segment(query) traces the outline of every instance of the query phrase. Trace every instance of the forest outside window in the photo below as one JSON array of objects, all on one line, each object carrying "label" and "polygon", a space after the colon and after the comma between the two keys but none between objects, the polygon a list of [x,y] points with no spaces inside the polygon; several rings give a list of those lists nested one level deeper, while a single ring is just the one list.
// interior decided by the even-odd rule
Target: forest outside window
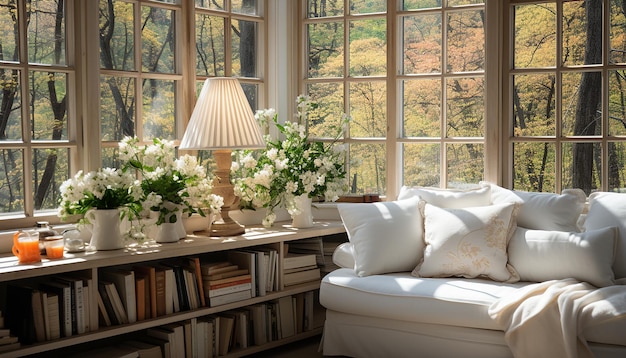
[{"label": "forest outside window", "polygon": [[[504,10],[509,22],[505,34],[510,52],[505,51],[505,62],[513,66],[506,69],[506,91],[505,114],[509,117],[506,150],[510,168],[505,179],[515,189],[533,191],[559,191],[565,188],[581,188],[588,194],[595,191],[622,191],[625,186],[626,176],[625,160],[626,156],[626,8],[622,1],[596,0],[588,1],[577,0],[573,1],[545,1],[533,3],[512,0]],[[508,53],[512,53],[514,58],[508,58]]]}]

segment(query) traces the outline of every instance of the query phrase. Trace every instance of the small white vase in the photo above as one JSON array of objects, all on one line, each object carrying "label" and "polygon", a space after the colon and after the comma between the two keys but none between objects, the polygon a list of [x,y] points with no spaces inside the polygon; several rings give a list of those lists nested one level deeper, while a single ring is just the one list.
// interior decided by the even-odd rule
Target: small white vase
[{"label": "small white vase", "polygon": [[90,244],[95,250],[112,250],[124,248],[124,243],[122,235],[120,231],[120,211],[117,209],[94,209],[87,212],[86,216],[93,226],[91,230],[92,234]]},{"label": "small white vase", "polygon": [[300,213],[296,215],[292,215],[292,227],[297,228],[307,228],[313,226],[313,220],[311,204],[312,206],[312,200],[307,193],[299,196],[295,197],[295,202],[296,206]]},{"label": "small white vase", "polygon": [[176,219],[176,222],[170,222],[169,215],[166,218],[166,221],[158,226],[157,232],[156,236],[155,241],[160,243],[177,242],[182,238],[186,238],[186,234],[182,220],[182,211],[178,210],[170,214],[171,215],[175,215]]}]

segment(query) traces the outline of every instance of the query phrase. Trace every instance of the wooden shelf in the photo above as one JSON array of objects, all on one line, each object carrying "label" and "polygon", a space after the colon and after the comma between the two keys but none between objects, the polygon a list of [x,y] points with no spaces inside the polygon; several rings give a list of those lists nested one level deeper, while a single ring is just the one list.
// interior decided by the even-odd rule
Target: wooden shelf
[{"label": "wooden shelf", "polygon": [[[175,243],[160,244],[109,251],[98,251],[70,254],[66,253],[65,259],[55,260],[43,259],[41,263],[26,265],[19,264],[16,257],[9,255],[0,255],[0,283],[7,283],[11,281],[29,279],[77,271],[92,270],[93,277],[97,277],[97,269],[104,267],[133,264],[189,256],[196,256],[208,253],[225,251],[261,245],[279,244],[279,257],[283,257],[284,253],[282,243],[295,240],[345,233],[344,225],[339,221],[318,221],[312,228],[300,229],[291,228],[290,223],[276,223],[271,229],[258,226],[248,226],[244,235],[232,237],[208,237],[197,233]],[[254,298],[213,307],[205,307],[191,311],[185,311],[128,324],[99,328],[98,330],[65,338],[22,346],[19,350],[2,353],[1,357],[16,357],[51,352],[58,349],[136,332],[153,327],[218,313],[276,299],[282,297],[319,289],[320,281],[316,281],[292,286]],[[227,357],[237,357],[258,352],[321,333],[321,327],[260,346],[255,346],[227,354]]]}]

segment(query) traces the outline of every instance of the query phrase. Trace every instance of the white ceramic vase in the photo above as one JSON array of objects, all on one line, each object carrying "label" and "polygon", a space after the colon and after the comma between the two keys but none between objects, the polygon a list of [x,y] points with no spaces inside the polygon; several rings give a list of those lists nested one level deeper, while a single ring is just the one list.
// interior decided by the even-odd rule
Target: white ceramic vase
[{"label": "white ceramic vase", "polygon": [[122,235],[120,231],[120,210],[116,208],[117,209],[94,209],[87,212],[86,217],[93,225],[91,230],[92,232],[90,244],[95,250],[112,250],[124,248],[124,243]]},{"label": "white ceramic vase", "polygon": [[297,228],[307,228],[313,226],[312,205],[312,199],[306,194],[295,197],[295,203],[300,213],[296,215],[292,215],[292,227]]},{"label": "white ceramic vase", "polygon": [[[182,218],[182,207],[179,207],[179,209],[167,215],[164,222],[158,226],[157,232],[156,236],[155,241],[161,243],[176,242],[181,239],[186,237],[186,233],[184,225]],[[171,222],[171,216],[175,216],[176,220],[175,222]],[[164,205],[170,204],[172,203],[164,203]]]}]

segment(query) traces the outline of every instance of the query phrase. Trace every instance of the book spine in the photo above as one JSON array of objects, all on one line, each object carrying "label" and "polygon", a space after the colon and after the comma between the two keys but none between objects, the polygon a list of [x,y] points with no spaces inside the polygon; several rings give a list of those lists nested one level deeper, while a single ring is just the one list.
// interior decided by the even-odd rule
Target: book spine
[{"label": "book spine", "polygon": [[247,278],[239,280],[220,284],[208,285],[209,291],[213,290],[232,286],[246,283],[250,283],[252,282],[251,278]]},{"label": "book spine", "polygon": [[208,293],[209,291],[208,297],[210,298],[226,294],[242,291],[247,290],[252,288],[251,286],[251,282],[246,282],[248,283],[242,283],[215,289],[209,289]]},{"label": "book spine", "polygon": [[212,297],[209,299],[211,307],[225,304],[239,301],[251,298],[251,290],[244,290],[246,291],[235,292],[235,293],[218,296]]}]

